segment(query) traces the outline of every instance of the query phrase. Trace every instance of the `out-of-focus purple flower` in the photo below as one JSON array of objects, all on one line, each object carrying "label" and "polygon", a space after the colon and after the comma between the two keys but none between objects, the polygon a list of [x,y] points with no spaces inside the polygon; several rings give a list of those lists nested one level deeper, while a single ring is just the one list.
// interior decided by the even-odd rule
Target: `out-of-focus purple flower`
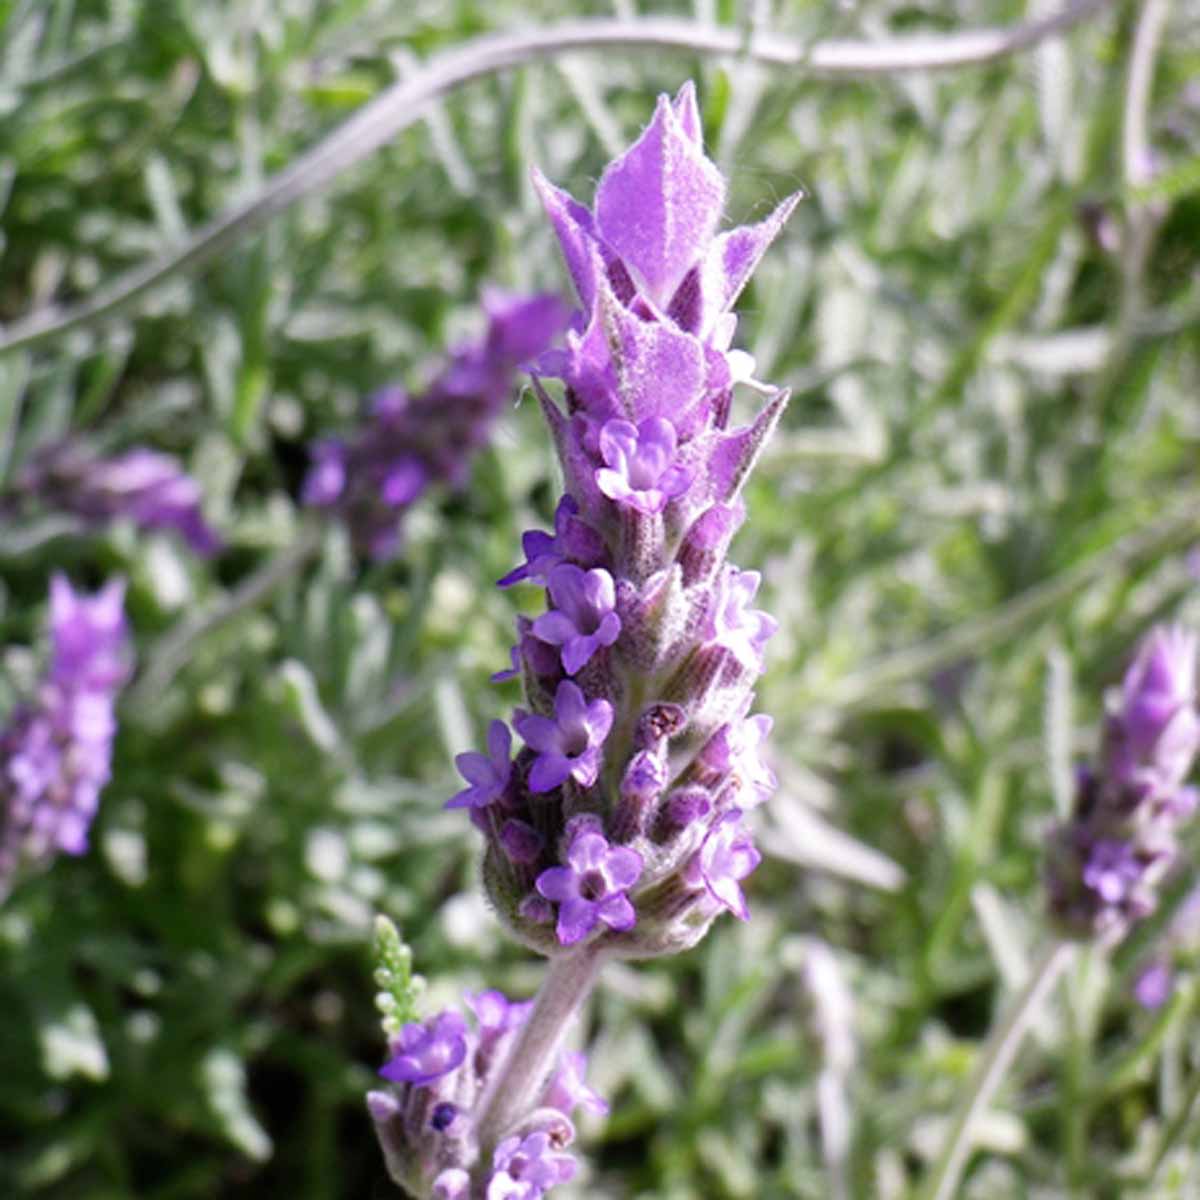
[{"label": "out-of-focus purple flower", "polygon": [[457,755],[455,760],[457,768],[469,786],[459,792],[446,803],[446,809],[486,807],[502,797],[511,777],[511,734],[504,721],[494,720],[489,724],[488,739],[488,754],[471,751]]},{"label": "out-of-focus purple flower", "polygon": [[112,581],[92,596],[75,592],[64,576],[55,575],[50,588],[50,668],[34,701],[18,708],[0,737],[0,895],[9,890],[21,865],[40,865],[58,852],[76,855],[86,852],[90,825],[97,811],[100,794],[110,776],[112,744],[116,731],[115,700],[130,671],[128,636],[123,607],[124,581]]},{"label": "out-of-focus purple flower", "polygon": [[613,709],[608,700],[598,699],[589,703],[577,685],[567,679],[559,684],[555,695],[553,719],[520,711],[513,719],[517,731],[536,755],[529,777],[529,789],[535,793],[551,791],[570,777],[583,787],[589,787],[596,782],[600,763],[600,749],[612,725]]},{"label": "out-of-focus purple flower", "polygon": [[1110,715],[1106,735],[1106,769],[1125,784],[1156,793],[1167,793],[1179,787],[1200,747],[1200,719],[1195,710],[1197,636],[1179,626],[1157,627],[1145,640],[1123,680],[1119,704]]},{"label": "out-of-focus purple flower", "polygon": [[734,809],[724,815],[708,833],[700,849],[685,868],[684,878],[695,886],[703,886],[715,901],[743,921],[748,920],[750,913],[740,883],[760,864],[761,856],[754,845],[749,831],[741,826],[742,810]]},{"label": "out-of-focus purple flower", "polygon": [[1168,964],[1160,960],[1152,962],[1139,973],[1134,983],[1134,995],[1138,1004],[1147,1009],[1154,1010],[1160,1008],[1169,998],[1174,985],[1174,976]]},{"label": "out-of-focus purple flower", "polygon": [[359,551],[377,559],[387,558],[399,549],[402,516],[432,485],[463,486],[474,454],[489,441],[494,425],[510,393],[518,367],[545,351],[566,325],[569,313],[556,297],[511,295],[489,288],[482,298],[489,322],[484,338],[456,349],[428,388],[413,395],[398,387],[385,388],[369,400],[367,417],[359,429],[347,439],[325,438],[313,443],[311,468],[301,491],[304,503],[337,514],[346,524]]},{"label": "out-of-focus purple flower", "polygon": [[609,1103],[586,1083],[587,1056],[582,1052],[568,1052],[562,1056],[559,1066],[549,1083],[542,1101],[543,1106],[556,1109],[569,1118],[579,1106],[601,1117],[609,1112]]},{"label": "out-of-focus purple flower", "polygon": [[1200,748],[1200,719],[1195,706],[1197,636],[1177,626],[1157,626],[1143,639],[1117,693],[1110,700],[1097,765],[1079,771],[1073,815],[1055,832],[1047,865],[1047,884],[1051,912],[1065,931],[1076,936],[1101,936],[1114,941],[1155,908],[1157,884],[1178,858],[1177,828],[1196,808],[1196,790],[1183,783]]},{"label": "out-of-focus purple flower", "polygon": [[611,846],[602,833],[585,832],[573,839],[567,854],[567,866],[548,868],[537,877],[536,888],[543,897],[558,904],[557,937],[562,945],[571,945],[581,940],[600,923],[620,932],[632,928],[636,921],[636,913],[626,893],[641,875],[643,863],[639,853],[625,847]]},{"label": "out-of-focus purple flower", "polygon": [[195,553],[207,557],[220,549],[220,540],[202,516],[200,487],[172,456],[144,447],[106,458],[76,439],[67,439],[40,448],[18,472],[10,502],[19,510],[38,507],[65,512],[92,526],[125,517],[143,530],[166,530],[178,533]]},{"label": "out-of-focus purple flower", "polygon": [[548,590],[554,608],[538,617],[533,624],[532,633],[542,641],[561,647],[562,665],[567,675],[575,675],[599,649],[613,645],[619,635],[621,622],[615,611],[615,591],[613,577],[603,567],[585,571],[572,564],[564,563],[554,567],[549,574]]},{"label": "out-of-focus purple flower", "polygon": [[381,1076],[392,1081],[422,1087],[456,1070],[467,1056],[466,1024],[461,1015],[452,1011],[446,1011],[424,1023],[413,1022],[405,1025],[392,1045],[393,1057],[378,1071]]},{"label": "out-of-focus purple flower", "polygon": [[660,513],[670,500],[683,493],[691,483],[693,472],[675,462],[677,438],[674,426],[664,417],[651,417],[636,425],[621,419],[608,420],[600,431],[599,448],[606,465],[596,471],[596,482],[601,492],[616,502],[646,514]]},{"label": "out-of-focus purple flower", "polygon": [[481,1040],[486,1041],[497,1038],[520,1027],[527,1018],[533,1005],[532,1001],[511,1002],[499,991],[493,989],[474,994],[466,993],[465,1000],[475,1017],[479,1027]]},{"label": "out-of-focus purple flower", "polygon": [[548,1133],[538,1130],[523,1137],[515,1135],[500,1142],[495,1151],[492,1171],[487,1184],[486,1200],[539,1200],[549,1189],[574,1177],[577,1167],[573,1157],[556,1151]]},{"label": "out-of-focus purple flower", "polygon": [[1144,866],[1138,859],[1132,847],[1122,842],[1111,840],[1102,840],[1095,843],[1082,872],[1083,883],[1094,891],[1105,904],[1115,905],[1121,903],[1132,893],[1144,874]]}]

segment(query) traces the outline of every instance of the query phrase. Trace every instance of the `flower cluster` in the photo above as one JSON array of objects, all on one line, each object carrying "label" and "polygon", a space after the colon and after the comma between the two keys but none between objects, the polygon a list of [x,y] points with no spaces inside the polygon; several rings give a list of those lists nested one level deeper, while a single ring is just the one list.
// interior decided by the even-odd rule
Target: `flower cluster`
[{"label": "flower cluster", "polygon": [[426,391],[411,396],[401,387],[384,388],[371,399],[368,419],[352,439],[324,439],[312,445],[312,464],[303,487],[303,500],[308,505],[336,513],[346,524],[358,551],[378,560],[390,557],[398,550],[402,515],[436,482],[460,488],[466,481],[473,454],[488,442],[494,423],[510,394],[517,367],[541,354],[564,329],[568,313],[558,298],[550,295],[519,296],[488,289],[482,298],[489,320],[484,339],[458,348]]},{"label": "flower cluster", "polygon": [[179,534],[196,554],[208,557],[220,548],[220,539],[205,521],[201,509],[202,495],[199,486],[171,455],[140,447],[112,457],[102,457],[79,440],[67,439],[41,447],[18,472],[11,497],[6,497],[6,505],[19,511],[40,507],[72,515],[91,527],[124,517],[143,530],[169,530]]},{"label": "flower cluster", "polygon": [[51,663],[36,700],[16,710],[0,737],[0,896],[9,890],[20,867],[44,863],[57,852],[79,855],[87,849],[88,831],[110,772],[112,742],[116,727],[114,708],[116,696],[130,670],[122,582],[111,582],[92,597],[75,592],[64,576],[54,576],[50,591]]},{"label": "flower cluster", "polygon": [[1196,708],[1197,636],[1180,627],[1156,627],[1141,644],[1118,692],[1110,700],[1098,762],[1079,771],[1073,814],[1054,834],[1048,870],[1050,912],[1068,935],[1116,940],[1154,908],[1157,884],[1179,855],[1175,830],[1195,811],[1200,794],[1185,782],[1200,746],[1200,716]]},{"label": "flower cluster", "polygon": [[551,1186],[571,1179],[577,1170],[574,1159],[564,1152],[574,1139],[573,1113],[580,1108],[603,1114],[608,1104],[583,1081],[587,1058],[578,1052],[561,1054],[531,1113],[499,1141],[486,1161],[480,1161],[473,1119],[501,1078],[499,1070],[529,1014],[531,1003],[511,1003],[497,990],[465,997],[474,1023],[454,1011],[444,1011],[424,1022],[408,1022],[391,1041],[389,1060],[379,1072],[392,1086],[369,1093],[368,1106],[392,1178],[415,1195],[440,1200],[538,1200]]},{"label": "flower cluster", "polygon": [[[736,321],[729,309],[797,200],[791,197],[762,223],[718,233],[726,192],[724,179],[702,150],[699,114],[690,83],[672,100],[664,96],[640,140],[604,170],[592,212],[540,176],[534,177],[584,308],[561,349],[542,355],[534,383],[560,459],[566,484],[553,531],[524,534],[525,560],[499,582],[501,587],[532,583],[544,589],[548,609],[534,619],[520,618],[512,668],[496,678],[522,677],[526,700],[510,723],[524,744],[513,758],[510,727],[494,721],[485,754],[467,753],[457,763],[469,786],[449,802],[467,809],[486,838],[485,885],[500,916],[522,941],[551,956],[592,939],[617,956],[636,957],[674,952],[694,943],[720,911],[748,916],[741,882],[760,861],[742,817],[770,794],[775,780],[759,755],[772,720],[749,712],[774,620],[752,606],[761,578],[726,562],[726,548],[745,514],[740,491],[787,398],[774,392],[748,425],[732,423],[733,388],[753,370],[747,355],[730,349]],[[561,401],[546,391],[552,378],[561,382]]]}]

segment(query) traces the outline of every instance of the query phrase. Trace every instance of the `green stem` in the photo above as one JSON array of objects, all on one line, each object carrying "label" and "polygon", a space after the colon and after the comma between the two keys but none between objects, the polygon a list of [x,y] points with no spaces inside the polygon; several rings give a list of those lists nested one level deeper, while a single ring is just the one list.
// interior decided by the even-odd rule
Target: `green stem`
[{"label": "green stem", "polygon": [[1000,1021],[994,1025],[969,1080],[959,1108],[924,1194],[931,1200],[950,1200],[955,1195],[961,1175],[969,1156],[978,1119],[986,1110],[1015,1057],[1025,1033],[1072,956],[1073,944],[1055,939],[1034,967],[1023,989],[1014,999]]},{"label": "green stem", "polygon": [[532,1011],[503,1064],[495,1073],[479,1105],[476,1129],[483,1164],[489,1163],[495,1146],[514,1124],[532,1108],[561,1047],[572,1020],[592,989],[603,963],[603,954],[592,945],[580,950],[551,959]]}]

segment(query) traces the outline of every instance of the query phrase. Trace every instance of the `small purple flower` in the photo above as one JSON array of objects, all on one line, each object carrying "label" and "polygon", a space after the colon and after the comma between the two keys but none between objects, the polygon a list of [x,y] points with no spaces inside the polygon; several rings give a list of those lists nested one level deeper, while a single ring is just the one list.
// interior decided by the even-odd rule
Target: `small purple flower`
[{"label": "small purple flower", "polygon": [[684,877],[691,885],[705,887],[712,898],[744,922],[751,915],[739,882],[755,870],[762,858],[754,846],[749,832],[740,825],[742,811],[734,808],[722,817],[708,833],[700,849],[685,868]]},{"label": "small purple flower", "polygon": [[392,1043],[393,1058],[378,1071],[381,1076],[394,1082],[411,1084],[418,1087],[425,1086],[457,1069],[463,1062],[467,1054],[466,1023],[461,1015],[452,1011],[445,1011],[425,1023],[414,1022],[405,1025]]},{"label": "small purple flower", "polygon": [[764,713],[738,719],[719,729],[702,752],[702,760],[706,766],[718,772],[732,776],[736,784],[738,803],[743,809],[755,807],[769,799],[778,785],[775,774],[762,760],[761,754],[773,725],[773,719]]},{"label": "small purple flower", "polygon": [[669,501],[682,494],[691,484],[693,473],[675,461],[677,441],[676,430],[670,421],[661,417],[651,417],[635,425],[627,420],[615,419],[606,422],[600,431],[599,446],[606,465],[595,472],[596,485],[609,499],[647,515],[661,512]]},{"label": "small purple flower", "polygon": [[1118,905],[1127,899],[1142,879],[1146,869],[1127,843],[1109,840],[1100,840],[1093,846],[1082,871],[1082,880],[1085,886],[1093,890],[1107,905]]},{"label": "small purple flower", "polygon": [[499,990],[491,989],[477,994],[466,993],[464,998],[475,1017],[479,1027],[481,1043],[486,1044],[520,1027],[526,1020],[533,1006],[533,1001],[510,1002]]},{"label": "small purple flower", "polygon": [[1155,960],[1143,969],[1136,978],[1133,989],[1136,1001],[1142,1007],[1149,1010],[1155,1010],[1162,1007],[1170,997],[1174,984],[1174,977],[1169,965],[1162,960]]},{"label": "small purple flower", "polygon": [[756,673],[762,669],[763,649],[778,627],[778,623],[765,612],[750,608],[762,578],[757,571],[742,571],[729,565],[719,578],[710,607],[705,630],[710,643],[729,649],[744,667]]},{"label": "small purple flower", "polygon": [[561,647],[562,667],[568,675],[575,675],[599,649],[613,645],[620,633],[621,621],[615,611],[615,588],[612,576],[603,567],[585,571],[575,565],[563,563],[550,570],[548,588],[553,609],[538,617],[533,623],[532,632],[539,640]]},{"label": "small purple flower", "polygon": [[536,889],[545,898],[559,904],[556,934],[561,945],[570,945],[582,940],[600,923],[618,931],[629,930],[636,922],[636,913],[625,892],[640,878],[643,865],[642,856],[628,847],[614,846],[599,832],[586,832],[573,839],[567,854],[568,866],[548,868],[536,879]]},{"label": "small purple flower", "polygon": [[50,621],[52,642],[51,677],[56,684],[68,688],[109,689],[128,675],[127,629],[124,611],[124,580],[112,580],[93,596],[75,592],[65,576],[57,574],[52,577],[50,588]]},{"label": "small purple flower", "polygon": [[551,1187],[570,1180],[576,1172],[576,1164],[572,1156],[556,1152],[549,1134],[543,1131],[536,1131],[524,1137],[513,1136],[501,1141],[496,1148],[493,1160],[493,1170],[488,1182],[486,1200],[539,1200]]},{"label": "small purple flower", "polygon": [[603,1116],[609,1112],[609,1103],[585,1082],[587,1056],[581,1052],[570,1052],[563,1055],[559,1067],[551,1079],[542,1102],[543,1106],[556,1109],[569,1118],[577,1107],[581,1107],[597,1115]]},{"label": "small purple flower", "polygon": [[302,487],[302,502],[308,506],[326,508],[335,505],[344,493],[347,480],[347,450],[345,442],[340,439],[330,438],[314,442],[310,451],[312,462]]},{"label": "small purple flower", "polygon": [[452,809],[467,807],[475,809],[486,807],[502,797],[508,785],[511,774],[511,733],[503,721],[494,720],[489,724],[488,739],[488,754],[472,751],[457,755],[455,760],[457,769],[469,785],[447,801],[445,808]]},{"label": "small purple flower", "polygon": [[580,688],[569,680],[559,683],[554,700],[554,719],[520,712],[514,717],[514,726],[536,756],[529,775],[529,789],[535,793],[551,791],[570,777],[582,787],[591,787],[597,779],[601,758],[600,749],[612,725],[613,706],[603,698],[588,702]]}]

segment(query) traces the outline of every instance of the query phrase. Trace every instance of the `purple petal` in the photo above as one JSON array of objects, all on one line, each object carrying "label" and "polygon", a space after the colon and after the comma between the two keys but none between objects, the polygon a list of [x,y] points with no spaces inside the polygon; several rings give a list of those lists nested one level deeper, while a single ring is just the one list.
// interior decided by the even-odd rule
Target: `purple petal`
[{"label": "purple petal", "polygon": [[613,930],[624,931],[633,927],[636,923],[636,912],[628,897],[621,893],[607,898],[599,904],[598,917]]},{"label": "purple petal", "polygon": [[605,864],[606,874],[616,889],[625,889],[633,885],[639,877],[643,868],[642,856],[632,849],[624,847],[616,847],[609,850]]},{"label": "purple petal", "polygon": [[529,773],[529,788],[532,793],[540,793],[550,791],[561,785],[572,772],[573,766],[570,760],[560,754],[544,754],[536,759]]},{"label": "purple petal", "polygon": [[660,98],[653,120],[634,145],[606,168],[596,193],[596,225],[603,238],[636,277],[651,300],[663,308],[685,274],[707,248],[718,223],[725,199],[725,182],[681,124],[666,96]]}]

